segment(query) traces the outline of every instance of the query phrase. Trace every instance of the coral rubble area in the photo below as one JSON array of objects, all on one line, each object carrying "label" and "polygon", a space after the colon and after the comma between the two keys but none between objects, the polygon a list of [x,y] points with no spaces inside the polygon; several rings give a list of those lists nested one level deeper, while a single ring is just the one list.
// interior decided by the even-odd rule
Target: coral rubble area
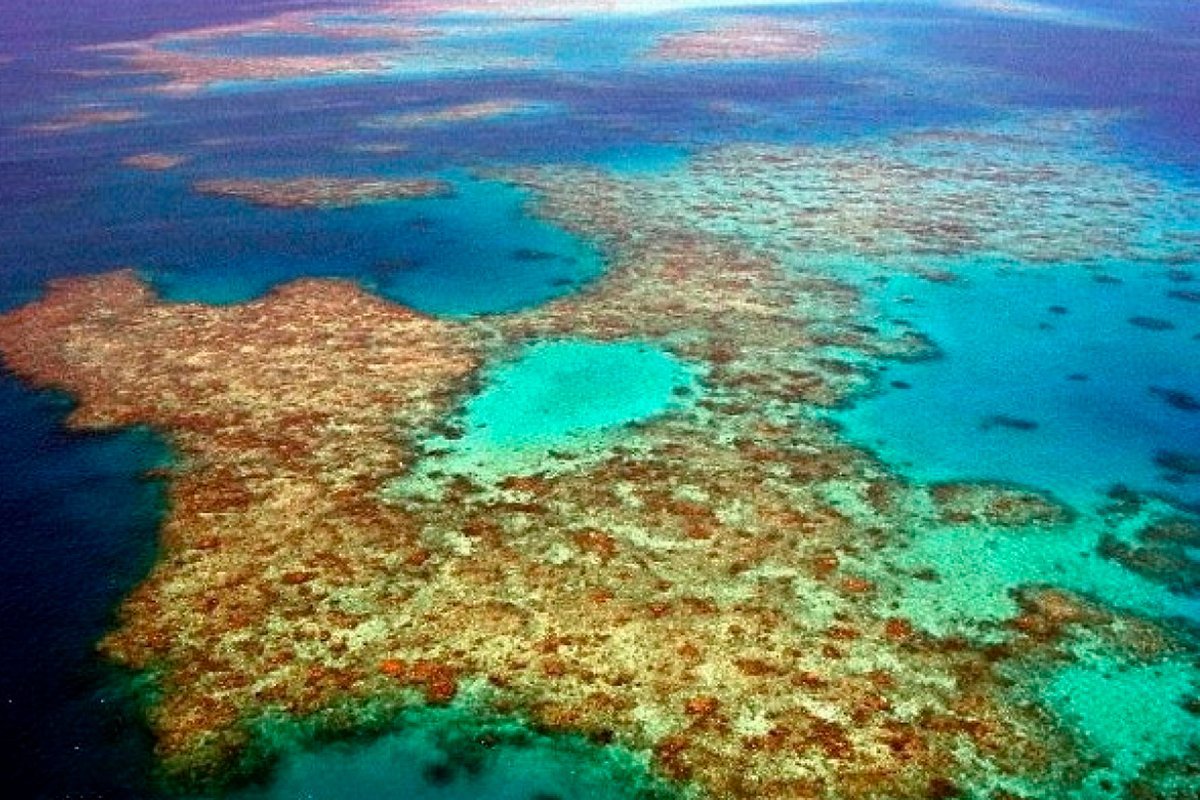
[{"label": "coral rubble area", "polygon": [[769,61],[813,58],[824,51],[830,44],[828,35],[813,26],[766,17],[745,17],[725,21],[706,30],[690,31],[663,37],[649,53],[649,57],[669,61],[692,62],[759,60]]},{"label": "coral rubble area", "polygon": [[[665,175],[620,176],[589,168],[527,168],[503,176],[536,191],[538,213],[602,244],[612,262],[604,277],[572,296],[506,315],[440,321],[373,297],[351,283],[305,279],[247,304],[220,307],[162,302],[130,271],[57,281],[42,299],[0,318],[0,352],[16,374],[79,399],[69,424],[86,429],[147,423],[169,435],[177,450],[160,562],[126,602],[102,650],[115,661],[151,675],[157,693],[148,713],[166,775],[186,786],[209,786],[271,757],[271,728],[290,725],[343,733],[422,704],[472,707],[646,754],[655,774],[700,797],[1194,797],[1200,753],[1194,631],[1200,526],[1164,500],[1119,493],[1100,511],[1078,511],[1037,490],[986,484],[914,485],[849,444],[818,414],[871,387],[885,361],[936,355],[919,335],[866,323],[860,289],[833,276],[826,256],[871,258],[883,268],[918,270],[912,254],[988,254],[1029,265],[1120,253],[1177,260],[1196,243],[1177,222],[1190,202],[1149,176],[1087,156],[1088,122],[1070,118],[1003,130],[935,130],[871,146],[716,149]],[[505,455],[524,446],[494,434],[477,469],[454,469],[454,454],[473,440],[493,369],[560,342],[637,347],[643,355],[604,379],[636,382],[638,369],[662,368],[668,400],[622,419],[599,413],[601,436],[544,446],[536,463]],[[283,208],[339,205],[413,194],[412,184],[218,181],[199,188]],[[596,374],[566,367],[548,377],[576,396]],[[1142,673],[1161,675],[1155,696],[1137,700]],[[536,394],[554,416],[554,390]]]},{"label": "coral rubble area", "polygon": [[448,196],[453,190],[445,181],[426,179],[364,179],[321,177],[307,177],[287,179],[219,179],[199,181],[194,189],[201,194],[239,199],[261,206],[280,209],[305,208],[311,209],[332,208],[348,208],[358,205],[385,201]]}]

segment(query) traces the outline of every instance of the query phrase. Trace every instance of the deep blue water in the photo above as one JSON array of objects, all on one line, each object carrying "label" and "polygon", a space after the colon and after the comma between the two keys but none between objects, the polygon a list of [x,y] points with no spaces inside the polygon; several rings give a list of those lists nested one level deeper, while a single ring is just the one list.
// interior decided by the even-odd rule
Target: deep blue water
[{"label": "deep blue water", "polygon": [[1020,78],[1020,102],[1027,106],[1115,109],[1130,115],[1124,124],[1129,143],[1149,151],[1154,157],[1188,169],[1193,175],[1200,174],[1200,55],[1200,15],[1195,4],[1139,0],[1124,2],[1105,1],[1069,4],[1128,25],[1110,28],[1043,24],[1022,20],[969,17],[928,26],[924,43],[938,60],[994,69]]},{"label": "deep blue water", "polygon": [[157,527],[165,498],[164,483],[140,477],[140,472],[169,463],[166,446],[147,431],[95,434],[66,433],[61,423],[70,406],[64,397],[33,392],[5,375],[0,386],[0,548],[0,640],[0,702],[4,746],[0,748],[0,773],[5,776],[5,793],[12,797],[125,797],[144,784],[149,745],[117,678],[94,655],[93,644],[112,623],[112,608],[144,574],[154,559]]},{"label": "deep blue water", "polygon": [[231,23],[287,10],[348,5],[338,0],[211,0],[201,4],[186,0],[73,0],[70,4],[48,3],[7,3],[0,7],[0,40],[6,52],[30,53],[59,48],[135,39],[167,31]]},{"label": "deep blue water", "polygon": [[[525,213],[526,195],[513,187],[452,174],[453,196],[338,210],[297,212],[258,208],[237,200],[198,196],[186,186],[187,174],[156,179],[124,172],[103,188],[102,236],[75,247],[93,252],[98,264],[133,264],[168,300],[216,303],[242,302],[261,295],[274,286],[305,276],[354,278],[374,292],[427,312],[451,315],[508,311],[565,294],[594,279],[603,270],[601,257],[594,247]],[[168,222],[157,216],[164,206],[174,210]]]}]

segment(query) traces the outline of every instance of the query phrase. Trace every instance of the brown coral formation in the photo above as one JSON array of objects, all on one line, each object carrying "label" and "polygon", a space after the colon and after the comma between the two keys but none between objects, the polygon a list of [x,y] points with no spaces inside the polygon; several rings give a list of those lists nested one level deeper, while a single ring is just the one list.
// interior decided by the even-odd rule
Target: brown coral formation
[{"label": "brown coral formation", "polygon": [[217,179],[197,182],[193,188],[201,194],[239,199],[264,207],[283,209],[347,208],[359,205],[387,201],[449,196],[453,188],[444,181],[432,179],[398,179],[311,177],[289,179]]},{"label": "brown coral formation", "polygon": [[693,63],[697,62],[806,60],[819,56],[830,44],[830,36],[813,26],[773,17],[739,17],[708,29],[676,33],[664,36],[649,52],[648,57],[655,60]]},{"label": "brown coral formation", "polygon": [[929,345],[916,335],[888,339],[858,321],[859,292],[840,282],[782,268],[778,261],[751,253],[737,240],[703,234],[644,213],[637,192],[596,172],[516,171],[503,176],[540,192],[540,212],[620,253],[621,267],[598,285],[528,313],[497,320],[496,324],[512,337],[544,337],[576,333],[603,339],[637,337],[658,340],[680,355],[710,366],[710,382],[743,394],[736,402],[833,405],[867,384],[863,370],[827,354],[824,347],[842,347],[878,357],[920,357]]},{"label": "brown coral formation", "polygon": [[[541,212],[602,243],[613,263],[607,275],[578,294],[520,314],[462,322],[432,320],[335,281],[300,281],[246,306],[216,307],[159,302],[130,272],[56,283],[43,300],[0,318],[0,352],[18,375],[77,396],[74,426],[151,425],[171,435],[180,455],[159,565],[123,606],[120,623],[102,645],[112,659],[154,675],[162,693],[150,717],[166,767],[175,775],[207,777],[243,754],[266,718],[334,718],[348,707],[450,702],[463,696],[538,723],[651,752],[660,772],[717,798],[950,797],[996,778],[1076,785],[1083,768],[1067,734],[1033,702],[1012,702],[1012,667],[1063,656],[1062,639],[1081,626],[1111,626],[1115,617],[1072,595],[1047,589],[1027,592],[1004,640],[988,646],[925,634],[883,597],[888,553],[921,526],[933,524],[1060,525],[1070,513],[1045,497],[1004,487],[906,486],[810,415],[869,384],[873,362],[928,352],[919,337],[889,338],[861,321],[856,290],[667,213],[653,210],[656,188],[591,172],[550,170],[506,175],[541,192]],[[384,490],[414,462],[419,435],[441,429],[485,360],[531,340],[566,336],[650,340],[706,368],[698,402],[638,425],[602,454],[484,487],[457,475],[436,499]],[[1165,641],[1145,625],[1136,631],[1147,652]],[[1166,528],[1145,541],[1176,541]]]},{"label": "brown coral formation", "polygon": [[163,153],[155,153],[151,152],[132,155],[122,159],[122,164],[131,168],[154,172],[169,171],[187,162],[188,157]]},{"label": "brown coral formation", "polygon": [[1200,560],[1195,557],[1200,551],[1200,523],[1186,517],[1174,517],[1154,521],[1139,529],[1133,542],[1122,541],[1114,536],[1104,537],[1099,544],[1099,555],[1117,562],[1129,570],[1182,594],[1200,594]]},{"label": "brown coral formation", "polygon": [[[321,642],[353,618],[335,602],[319,603],[313,588],[352,583],[365,570],[388,576],[396,593],[418,573],[423,550],[411,521],[364,498],[382,478],[403,468],[406,456],[393,437],[396,427],[417,428],[444,410],[455,387],[477,364],[478,354],[465,331],[370,297],[348,283],[298,282],[252,304],[230,308],[163,306],[129,271],[53,285],[46,299],[6,317],[0,345],[9,367],[40,385],[68,387],[81,401],[70,422],[78,428],[146,423],[168,432],[180,456],[170,495],[171,512],[162,533],[166,557],[125,607],[125,622],[104,647],[130,666],[161,670],[166,700],[156,712],[163,754],[177,757],[240,718],[249,702],[269,706],[285,695],[294,709],[320,702],[348,681],[346,670],[302,654],[311,647],[328,650]],[[374,541],[374,564],[346,557],[363,551],[366,540]],[[270,677],[281,668],[298,684],[272,688]],[[278,639],[269,634],[272,626],[292,629]]]},{"label": "brown coral formation", "polygon": [[61,133],[101,126],[116,125],[136,121],[145,117],[143,112],[132,109],[106,108],[90,108],[84,107],[44,122],[28,125],[25,130],[38,133]]},{"label": "brown coral formation", "polygon": [[953,525],[965,524],[1007,527],[1026,527],[1036,525],[1060,525],[1071,521],[1074,517],[1072,510],[1051,498],[1033,491],[991,484],[961,483],[944,483],[930,487],[930,496],[933,500],[940,522]]},{"label": "brown coral formation", "polygon": [[572,169],[540,178],[568,192],[571,184],[604,192],[605,206],[622,207],[680,229],[708,231],[776,261],[804,269],[856,270],[855,259],[930,276],[930,262],[974,253],[1035,264],[1121,259],[1171,264],[1196,257],[1184,220],[1195,220],[1195,195],[1169,188],[1153,175],[1094,156],[1104,120],[1082,115],[1028,121],[1012,130],[989,128],[920,131],[868,142],[821,146],[732,145],[709,149],[676,168],[646,176],[618,177]]},{"label": "brown coral formation", "polygon": [[[814,327],[793,309],[803,299],[852,307],[855,297],[826,282],[809,282],[705,240],[679,237],[637,249],[588,295],[491,325],[437,322],[378,300],[345,283],[306,280],[242,307],[161,304],[129,273],[62,282],[43,300],[0,319],[0,347],[12,369],[41,385],[63,387],[78,396],[77,427],[147,423],[170,433],[180,453],[160,564],[130,598],[103,649],[118,661],[156,675],[163,694],[151,717],[165,763],[176,775],[206,776],[241,752],[263,714],[316,715],[350,701],[447,702],[469,685],[496,709],[526,714],[539,723],[653,751],[660,771],[719,797],[860,797],[884,787],[893,797],[927,797],[971,780],[975,756],[1014,772],[1070,769],[1055,751],[1067,747],[1034,709],[1008,709],[993,666],[1008,653],[930,639],[902,619],[881,615],[859,563],[896,533],[853,519],[827,500],[829,485],[887,478],[819,426],[777,418],[783,408],[833,400],[847,373],[809,362]],[[714,363],[708,402],[641,427],[599,464],[506,482],[497,493],[456,480],[440,502],[379,500],[378,488],[408,463],[405,434],[434,425],[478,362],[482,341],[559,334],[569,326],[599,337],[660,337],[678,352]]]},{"label": "brown coral formation", "polygon": [[432,110],[407,112],[384,117],[375,121],[374,126],[398,129],[404,129],[435,125],[488,120],[518,114],[527,113],[542,108],[541,104],[515,99],[504,98],[492,100],[461,104]]}]

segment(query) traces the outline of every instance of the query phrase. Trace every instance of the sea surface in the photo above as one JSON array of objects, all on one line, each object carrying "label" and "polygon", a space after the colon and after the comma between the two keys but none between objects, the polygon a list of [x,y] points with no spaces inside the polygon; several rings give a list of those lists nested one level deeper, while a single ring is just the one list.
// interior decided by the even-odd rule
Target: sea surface
[{"label": "sea surface", "polygon": [[[1185,516],[1200,513],[1200,16],[1187,0],[1076,0],[1040,3],[840,2],[740,6],[676,3],[660,12],[567,15],[568,22],[481,33],[464,18],[448,55],[420,54],[381,74],[218,83],[189,94],[156,93],[156,74],[94,72],[112,63],[91,46],[317,8],[363,13],[352,3],[49,0],[0,8],[0,311],[13,310],[41,297],[52,280],[130,267],[166,300],[222,305],[252,301],[297,278],[340,278],[425,314],[468,322],[585,295],[611,266],[605,243],[538,213],[535,193],[497,177],[496,170],[561,164],[636,179],[680,169],[709,148],[742,143],[778,147],[851,147],[933,128],[985,129],[1018,118],[1087,114],[1102,120],[1101,144],[1088,155],[1152,177],[1160,192],[1177,192],[1191,235],[1170,259],[1124,254],[1043,264],[995,253],[929,254],[928,265],[954,274],[950,281],[894,270],[910,253],[838,276],[862,293],[869,324],[915,331],[933,345],[931,357],[876,364],[869,385],[835,408],[815,412],[906,482],[989,481],[1036,488],[1080,513],[1074,538],[1056,540],[934,531],[914,545],[913,561],[936,561],[958,576],[935,597],[917,585],[898,602],[937,633],[1010,614],[1013,587],[1054,581],[1117,606],[1200,624],[1200,596],[1152,587],[1119,566],[1076,556],[1099,540],[1112,497],[1132,490]],[[0,375],[0,762],[6,797],[149,798],[164,797],[136,680],[100,657],[95,645],[116,623],[117,608],[157,560],[172,452],[168,435],[145,428],[83,433],[63,426],[74,400]],[[382,735],[331,744],[298,743],[274,770],[228,795],[243,798],[626,798],[647,790],[646,762],[572,737],[524,730],[510,720],[466,719],[437,709],[412,715]],[[704,400],[704,371],[647,342],[616,343],[567,338],[535,345],[490,368],[460,409],[456,435],[428,441],[434,474],[486,473],[499,458],[510,472],[530,475],[551,452],[585,452],[635,423]],[[1083,798],[1200,739],[1200,718],[1181,710],[1199,678],[1193,660],[1097,671],[1086,657],[1045,679],[1040,696],[1111,760],[1079,790]],[[831,26],[832,54],[811,59],[655,64],[640,57],[659,37],[719,17],[752,15]],[[195,181],[231,177],[284,178],[305,175],[441,178],[452,188],[447,196],[324,210],[281,211],[192,192]],[[221,57],[345,55],[381,42],[257,33],[228,40],[175,42],[170,47]],[[486,102],[501,97],[537,102],[523,113],[395,130],[382,123],[388,116]],[[35,126],[82,108],[136,107],[141,119],[38,133]],[[187,162],[162,172],[131,169],[121,159],[148,151],[185,154]],[[420,471],[388,491],[425,491],[430,478]],[[501,742],[483,752],[469,744],[485,735]]]}]

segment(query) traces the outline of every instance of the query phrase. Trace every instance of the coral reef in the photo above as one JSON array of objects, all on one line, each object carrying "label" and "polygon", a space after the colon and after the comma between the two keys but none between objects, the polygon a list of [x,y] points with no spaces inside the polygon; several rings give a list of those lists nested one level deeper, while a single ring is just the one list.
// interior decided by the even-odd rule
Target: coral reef
[{"label": "coral reef", "polygon": [[432,179],[402,179],[303,177],[288,179],[216,179],[197,182],[193,188],[201,194],[239,199],[261,206],[280,209],[347,208],[359,205],[386,201],[449,196],[453,188],[444,181]]},{"label": "coral reef", "polygon": [[150,152],[132,155],[122,159],[122,164],[132,168],[155,172],[171,170],[189,161],[186,156]]},{"label": "coral reef", "polygon": [[[1012,612],[983,615],[970,636],[933,631],[893,589],[918,582],[939,593],[953,560],[933,565],[913,544],[927,532],[972,525],[990,542],[1013,534],[1052,539],[1079,558],[1072,510],[1032,490],[971,484],[910,485],[846,442],[817,414],[872,386],[884,359],[928,357],[928,341],[865,324],[860,291],[797,256],[823,243],[861,253],[997,248],[1030,257],[1135,245],[1131,232],[1150,213],[1151,179],[1096,165],[1024,163],[1031,140],[952,130],[915,138],[923,165],[902,149],[888,156],[750,148],[714,151],[669,177],[619,177],[589,169],[517,169],[503,176],[537,191],[539,213],[600,243],[611,261],[608,273],[575,294],[520,313],[454,321],[434,319],[370,296],[351,283],[311,280],[290,284],[257,301],[227,308],[162,302],[131,272],[60,281],[39,301],[0,317],[0,352],[15,374],[78,398],[68,423],[84,429],[146,423],[168,434],[178,451],[160,562],[126,602],[102,650],[117,662],[152,675],[160,693],[149,715],[166,771],[182,781],[204,783],[265,744],[260,729],[279,716],[345,731],[368,709],[464,703],[649,753],[660,774],[711,797],[798,798],[1048,796],[1085,780],[1095,749],[1030,695],[1029,677],[1076,659],[1075,643],[1090,636],[1143,662],[1175,656],[1190,646],[1158,622],[1055,587],[998,584]],[[454,411],[478,390],[483,368],[543,340],[645,341],[698,368],[698,397],[643,417],[586,457],[550,451],[545,469],[485,481],[449,474],[435,497],[391,488],[426,463],[428,442],[456,437]],[[291,208],[382,198],[377,183],[219,182],[209,190]],[[1113,225],[1096,229],[1064,220],[1060,240],[1008,229],[1007,206],[1046,211],[1034,187],[1050,183]],[[1158,589],[1159,563],[1188,555],[1195,533],[1169,525],[1147,529],[1136,549],[1106,548],[1099,562],[1121,561]],[[1135,770],[1116,779],[1158,786],[1156,774]],[[1113,186],[1133,195],[1113,206]],[[747,236],[779,221],[772,236]],[[818,185],[818,201],[796,187]]]},{"label": "coral reef", "polygon": [[[442,2],[394,4],[367,1],[356,8],[357,13],[338,15],[323,11],[290,11],[239,23],[163,33],[143,39],[90,46],[87,50],[115,61],[120,65],[91,71],[92,76],[130,73],[155,77],[153,91],[175,95],[190,95],[225,84],[274,83],[317,78],[324,79],[382,75],[406,69],[428,70],[432,64],[441,69],[503,68],[528,65],[528,60],[445,45],[455,40],[456,26],[440,26],[434,16],[447,11],[491,11],[494,15],[475,22],[476,27],[495,29],[517,24],[503,7],[487,8],[487,4]],[[268,39],[280,46],[250,53],[239,51],[238,45]],[[320,44],[316,52],[304,51],[304,44]]]},{"label": "coral reef", "polygon": [[[396,54],[427,34],[410,14],[396,14],[385,22],[371,25],[326,23],[317,12],[286,12],[277,15],[233,24],[166,33],[135,41],[109,43],[90,47],[91,51],[119,59],[124,71],[157,76],[166,79],[156,85],[158,91],[174,94],[191,94],[222,82],[275,81],[343,74],[372,74],[387,71]],[[256,36],[315,38],[337,42],[368,41],[379,45],[368,51],[350,51],[325,54],[278,54],[242,55],[220,52],[221,45]],[[216,46],[212,52],[197,48],[201,45]]]},{"label": "coral reef", "polygon": [[1072,510],[1059,502],[1032,491],[1001,486],[971,483],[945,483],[930,487],[930,495],[936,508],[939,519],[946,524],[979,524],[1024,528],[1036,525],[1058,525],[1072,521],[1074,517]]},{"label": "coral reef", "polygon": [[[989,678],[996,655],[923,637],[904,621],[875,613],[872,583],[854,565],[889,535],[882,526],[861,527],[825,499],[829,482],[887,478],[819,427],[783,425],[768,418],[773,394],[794,403],[796,379],[765,364],[765,386],[747,384],[749,361],[782,321],[762,309],[766,289],[734,272],[729,284],[709,282],[705,320],[732,318],[723,338],[736,355],[714,374],[710,403],[644,424],[597,466],[507,482],[499,492],[481,492],[459,480],[441,502],[381,503],[376,491],[383,478],[406,467],[404,432],[431,425],[478,361],[481,331],[421,317],[333,281],[296,283],[259,302],[231,308],[162,304],[128,273],[58,283],[44,300],[3,318],[0,346],[13,369],[41,384],[65,387],[81,399],[71,424],[89,426],[147,423],[171,432],[181,455],[160,564],[124,606],[121,624],[103,644],[112,658],[158,675],[164,697],[151,717],[166,764],[179,775],[204,775],[244,747],[251,721],[272,709],[311,716],[349,697],[389,697],[415,688],[426,703],[447,703],[467,684],[484,684],[492,707],[526,714],[541,724],[653,750],[664,775],[702,785],[715,796],[858,796],[884,781],[894,796],[921,797],[971,776],[959,754],[964,742],[1016,769],[1048,769],[1052,741],[1037,713],[1007,709]],[[620,270],[606,289],[514,321],[519,336],[591,307],[596,317],[578,322],[612,337],[663,324],[673,311],[651,306],[644,322],[623,312],[619,328],[610,319],[635,281]],[[678,244],[650,261],[671,280],[712,261]],[[671,327],[687,334],[686,314]]]},{"label": "coral reef", "polygon": [[359,53],[318,56],[205,57],[147,46],[131,47],[121,54],[127,69],[138,74],[166,75],[168,80],[159,86],[159,91],[172,94],[187,94],[196,92],[224,82],[279,81],[340,75],[364,75],[385,73],[392,64],[386,53]]},{"label": "coral reef", "polygon": [[709,232],[778,261],[810,272],[823,268],[838,277],[851,277],[862,271],[860,261],[922,275],[931,275],[929,261],[976,255],[1029,265],[1126,259],[1169,265],[1197,257],[1187,231],[1196,223],[1197,195],[1166,184],[1151,174],[1102,158],[1103,118],[1092,115],[1032,118],[1005,126],[929,130],[840,145],[782,146],[750,144],[713,147],[682,165],[654,175],[616,177],[582,170],[543,172],[535,182],[565,196],[571,183],[586,197],[604,197],[606,206],[631,208],[677,228]]},{"label": "coral reef", "polygon": [[382,117],[373,122],[372,126],[396,129],[406,129],[434,125],[487,120],[519,114],[528,114],[542,109],[545,105],[517,99],[496,99],[485,101],[456,105],[432,110],[408,112]]},{"label": "coral reef", "polygon": [[1155,520],[1137,532],[1134,542],[1127,542],[1112,536],[1105,537],[1099,544],[1098,551],[1104,557],[1120,563],[1126,568],[1182,594],[1200,595],[1200,561],[1195,557],[1200,551],[1200,524],[1191,518],[1176,517]]},{"label": "coral reef", "polygon": [[649,59],[675,62],[776,61],[812,59],[820,54],[830,46],[830,36],[814,26],[774,17],[743,17],[721,21],[707,29],[669,34],[662,37],[647,55]]},{"label": "coral reef", "polygon": [[116,125],[136,121],[146,116],[143,112],[132,109],[83,107],[46,121],[25,126],[27,131],[38,133],[65,133],[99,126]]}]

